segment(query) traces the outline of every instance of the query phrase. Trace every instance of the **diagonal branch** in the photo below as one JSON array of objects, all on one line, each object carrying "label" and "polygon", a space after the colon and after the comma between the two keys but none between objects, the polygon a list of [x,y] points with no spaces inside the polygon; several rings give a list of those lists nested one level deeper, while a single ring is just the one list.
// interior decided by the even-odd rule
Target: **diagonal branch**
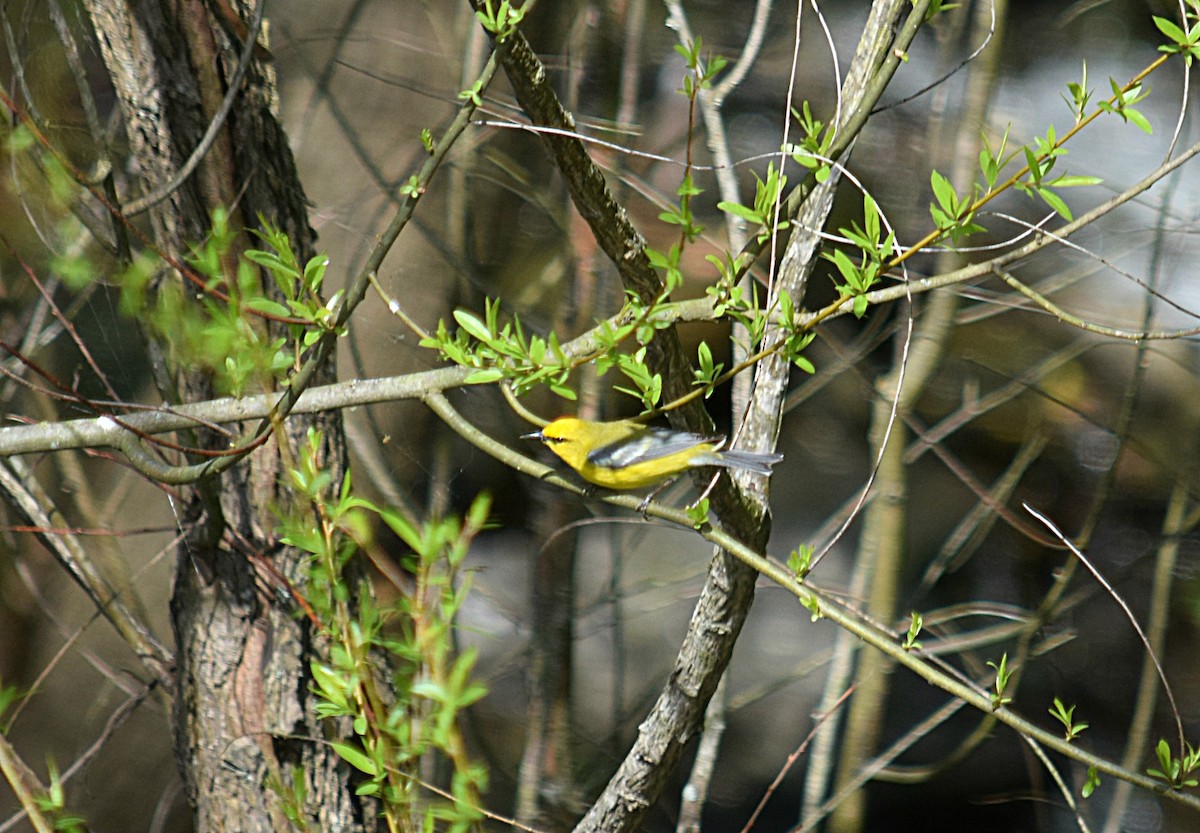
[{"label": "diagonal branch", "polygon": [[85,592],[99,611],[108,619],[154,678],[168,690],[173,690],[174,656],[155,636],[150,629],[125,602],[79,545],[75,536],[52,534],[48,531],[56,528],[45,507],[54,505],[49,497],[41,492],[40,486],[19,458],[0,461],[0,488],[4,498],[30,525],[46,531],[38,535],[39,539],[59,563]]}]

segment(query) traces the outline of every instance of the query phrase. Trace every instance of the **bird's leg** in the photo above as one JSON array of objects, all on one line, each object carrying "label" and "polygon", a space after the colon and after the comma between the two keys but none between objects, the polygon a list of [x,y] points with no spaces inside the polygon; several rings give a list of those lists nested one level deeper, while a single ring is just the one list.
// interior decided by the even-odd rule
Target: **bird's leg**
[{"label": "bird's leg", "polygon": [[675,478],[670,478],[657,486],[648,493],[638,505],[637,510],[645,520],[649,520],[647,510],[651,502],[660,494],[673,483]]}]

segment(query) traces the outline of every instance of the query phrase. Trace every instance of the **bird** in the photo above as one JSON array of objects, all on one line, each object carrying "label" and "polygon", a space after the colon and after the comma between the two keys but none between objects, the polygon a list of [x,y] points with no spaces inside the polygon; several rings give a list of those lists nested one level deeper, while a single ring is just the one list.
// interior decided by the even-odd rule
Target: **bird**
[{"label": "bird", "polygon": [[771,475],[773,465],[784,459],[782,454],[720,449],[726,439],[723,435],[707,436],[667,428],[648,426],[632,420],[592,421],[569,417],[559,417],[541,430],[521,437],[540,441],[589,483],[612,490],[630,490],[655,485],[694,468],[711,466],[743,470],[763,475]]}]

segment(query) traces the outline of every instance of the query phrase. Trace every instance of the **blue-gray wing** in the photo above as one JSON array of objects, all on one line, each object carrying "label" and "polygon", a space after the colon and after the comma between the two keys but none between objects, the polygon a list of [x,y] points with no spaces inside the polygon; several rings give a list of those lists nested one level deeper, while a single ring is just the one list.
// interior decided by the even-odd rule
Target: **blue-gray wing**
[{"label": "blue-gray wing", "polygon": [[718,444],[724,440],[723,436],[710,437],[659,427],[649,427],[635,436],[626,438],[594,450],[588,454],[588,461],[593,464],[607,468],[620,468],[637,463],[665,457],[685,450],[702,443]]}]

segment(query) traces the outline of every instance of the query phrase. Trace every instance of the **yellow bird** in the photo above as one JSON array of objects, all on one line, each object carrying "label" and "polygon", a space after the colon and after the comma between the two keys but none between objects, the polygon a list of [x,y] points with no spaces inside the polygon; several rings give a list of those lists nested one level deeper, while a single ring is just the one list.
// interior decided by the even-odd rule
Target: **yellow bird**
[{"label": "yellow bird", "polygon": [[783,458],[781,454],[719,449],[726,439],[721,435],[710,437],[664,428],[647,426],[631,420],[597,422],[562,416],[539,431],[521,437],[540,441],[587,481],[605,488],[617,490],[637,489],[655,484],[694,468],[709,466],[740,469],[764,475],[771,474],[772,466]]}]

